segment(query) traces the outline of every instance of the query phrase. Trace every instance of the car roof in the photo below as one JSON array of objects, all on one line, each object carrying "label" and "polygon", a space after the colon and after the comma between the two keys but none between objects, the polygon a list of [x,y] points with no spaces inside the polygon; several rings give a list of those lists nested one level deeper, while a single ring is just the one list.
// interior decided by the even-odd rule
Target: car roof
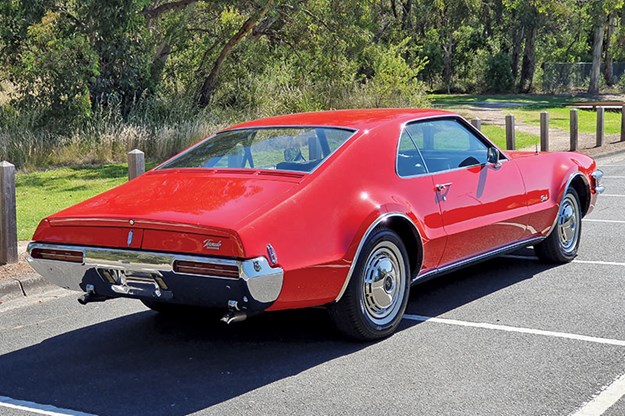
[{"label": "car roof", "polygon": [[436,116],[447,116],[456,114],[448,111],[429,109],[357,109],[353,110],[340,110],[300,113],[284,115],[260,119],[239,124],[230,127],[224,130],[259,127],[282,126],[323,126],[347,128],[360,130],[365,129],[372,129],[379,126],[391,123],[403,123],[414,120]]}]

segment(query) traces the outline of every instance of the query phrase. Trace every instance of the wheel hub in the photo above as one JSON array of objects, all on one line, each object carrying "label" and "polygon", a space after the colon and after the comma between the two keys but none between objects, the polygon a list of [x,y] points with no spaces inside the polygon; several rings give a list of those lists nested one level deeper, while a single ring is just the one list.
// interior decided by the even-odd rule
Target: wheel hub
[{"label": "wheel hub", "polygon": [[399,256],[401,255],[396,246],[385,242],[371,253],[366,263],[363,290],[363,308],[369,317],[375,322],[379,324],[384,324],[387,320],[392,319],[395,310],[399,307],[400,300],[403,296],[405,283],[405,272]]}]

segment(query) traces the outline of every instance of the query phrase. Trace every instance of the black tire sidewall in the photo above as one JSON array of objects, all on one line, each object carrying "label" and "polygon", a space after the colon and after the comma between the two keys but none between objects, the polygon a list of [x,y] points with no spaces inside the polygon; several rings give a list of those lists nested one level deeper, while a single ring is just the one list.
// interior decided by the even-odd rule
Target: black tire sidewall
[{"label": "black tire sidewall", "polygon": [[[352,293],[350,297],[358,313],[356,315],[361,332],[366,332],[366,337],[372,339],[384,337],[392,334],[400,323],[407,305],[410,289],[410,268],[407,251],[402,241],[396,233],[382,227],[381,229],[375,230],[367,240],[357,260],[353,275],[348,288]],[[363,282],[365,275],[364,271],[367,260],[374,249],[379,243],[384,241],[388,241],[395,245],[399,250],[401,254],[405,275],[404,290],[400,305],[395,317],[387,324],[383,325],[379,325],[369,319],[361,304],[361,300],[363,296]]]}]

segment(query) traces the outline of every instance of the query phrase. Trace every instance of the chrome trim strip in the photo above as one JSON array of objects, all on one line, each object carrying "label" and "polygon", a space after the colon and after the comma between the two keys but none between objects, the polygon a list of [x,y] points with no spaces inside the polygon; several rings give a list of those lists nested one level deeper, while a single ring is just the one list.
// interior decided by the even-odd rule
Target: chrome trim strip
[{"label": "chrome trim strip", "polygon": [[529,239],[514,243],[480,254],[476,256],[445,265],[445,266],[438,268],[417,276],[412,280],[411,284],[414,284],[420,281],[425,280],[438,275],[449,273],[472,264],[481,262],[508,252],[532,245],[544,240],[544,237],[535,237]]},{"label": "chrome trim strip", "polygon": [[334,302],[338,302],[342,297],[347,288],[350,281],[355,268],[356,263],[364,245],[366,240],[374,229],[380,224],[390,218],[394,217],[398,217],[406,219],[411,223],[413,227],[416,232],[419,239],[422,239],[418,229],[412,220],[405,214],[398,212],[384,214],[377,218],[368,228],[364,234],[361,240],[357,249],[346,278],[340,292],[334,301]]},{"label": "chrome trim strip", "polygon": [[[85,273],[92,268],[103,268],[127,271],[151,273],[161,275],[162,272],[172,272],[182,276],[195,276],[208,279],[229,280],[234,279],[218,276],[211,276],[186,273],[181,274],[174,272],[173,265],[176,260],[234,266],[238,267],[240,279],[244,281],[252,297],[259,302],[272,302],[276,300],[281,290],[283,282],[283,269],[278,267],[271,267],[266,258],[260,257],[244,260],[237,260],[179,254],[79,246],[39,243],[34,242],[28,245],[27,251],[29,255],[27,259],[33,269],[59,286],[74,290],[82,290],[79,285]],[[79,251],[83,253],[83,264],[51,260],[36,259],[31,257],[32,249],[43,249]]]}]

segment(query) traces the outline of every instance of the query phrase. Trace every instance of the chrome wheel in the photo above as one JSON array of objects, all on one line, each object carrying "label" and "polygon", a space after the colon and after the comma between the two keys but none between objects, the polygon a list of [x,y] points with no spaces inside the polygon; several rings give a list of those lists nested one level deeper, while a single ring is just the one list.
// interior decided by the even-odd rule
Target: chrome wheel
[{"label": "chrome wheel", "polygon": [[389,241],[381,241],[374,248],[367,259],[364,269],[362,285],[361,307],[366,316],[376,325],[384,326],[395,319],[402,306],[402,301],[406,287],[406,272],[401,251],[396,245]]},{"label": "chrome wheel", "polygon": [[558,216],[558,233],[559,239],[563,252],[568,255],[572,253],[576,250],[579,237],[580,213],[579,205],[577,199],[571,194],[567,194],[560,208]]}]

